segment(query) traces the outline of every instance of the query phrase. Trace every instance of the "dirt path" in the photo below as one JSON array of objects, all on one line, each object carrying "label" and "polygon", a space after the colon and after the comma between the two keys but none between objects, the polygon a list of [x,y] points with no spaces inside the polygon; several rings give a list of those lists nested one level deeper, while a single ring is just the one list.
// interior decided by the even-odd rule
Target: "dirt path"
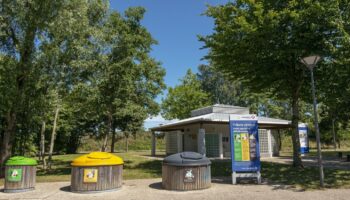
[{"label": "dirt path", "polygon": [[224,199],[242,199],[247,200],[251,199],[268,200],[293,199],[297,200],[304,199],[310,199],[323,200],[334,199],[341,200],[349,199],[350,194],[350,190],[342,189],[335,189],[311,191],[296,191],[285,186],[271,185],[233,185],[225,183],[213,183],[211,188],[206,190],[183,192],[167,191],[162,189],[160,183],[161,179],[145,179],[143,180],[131,180],[125,181],[123,187],[117,191],[98,193],[83,194],[71,193],[69,190],[69,182],[39,183],[37,185],[36,190],[24,193],[11,194],[0,192],[0,199],[31,199],[74,200],[97,199],[106,200],[110,199],[135,200],[153,200],[157,199],[176,200],[184,200],[188,199],[195,200],[205,200],[213,199],[217,200]]}]

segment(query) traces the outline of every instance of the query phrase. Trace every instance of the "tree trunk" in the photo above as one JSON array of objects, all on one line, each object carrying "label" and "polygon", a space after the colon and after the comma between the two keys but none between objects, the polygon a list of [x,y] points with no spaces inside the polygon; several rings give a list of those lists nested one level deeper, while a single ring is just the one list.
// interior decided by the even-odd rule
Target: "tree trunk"
[{"label": "tree trunk", "polygon": [[112,128],[113,124],[112,123],[113,117],[110,111],[108,114],[108,118],[107,125],[108,125],[104,140],[103,144],[102,145],[101,151],[103,152],[107,151],[108,139],[108,135],[112,132],[113,126]]},{"label": "tree trunk", "polygon": [[49,169],[51,169],[52,161],[52,156],[54,147],[54,143],[56,135],[57,121],[59,112],[59,108],[56,108],[55,116],[54,121],[52,133],[51,137],[50,148],[49,152],[48,165]]},{"label": "tree trunk", "polygon": [[108,131],[105,135],[103,145],[102,143],[101,151],[104,152],[107,150],[108,135],[109,134]]},{"label": "tree trunk", "polygon": [[125,152],[128,152],[128,146],[129,144],[128,143],[129,133],[126,133],[125,131]]},{"label": "tree trunk", "polygon": [[114,123],[112,125],[113,129],[112,127],[112,134],[111,149],[111,153],[114,153],[115,152],[114,148],[115,148],[116,137],[116,133]]},{"label": "tree trunk", "polygon": [[42,127],[40,135],[40,149],[39,158],[43,163],[43,169],[46,169],[46,165],[45,152],[45,136],[46,124],[43,120],[42,125]]},{"label": "tree trunk", "polygon": [[302,167],[303,169],[303,166],[300,154],[300,144],[298,127],[299,119],[299,109],[298,98],[299,100],[298,94],[295,93],[293,96],[292,101],[292,135],[293,153],[293,166],[296,167]]},{"label": "tree trunk", "polygon": [[0,167],[0,177],[4,177],[4,174],[5,170],[4,165],[6,161],[11,155],[12,146],[15,134],[16,122],[16,113],[14,112],[10,112],[10,110],[7,114],[6,119],[6,126],[2,140],[0,152],[0,162],[1,160]]},{"label": "tree trunk", "polygon": [[35,36],[36,30],[36,26],[33,22],[24,30],[24,39],[22,44],[19,44],[18,40],[15,34],[11,35],[15,46],[21,46],[20,50],[18,55],[20,59],[16,69],[19,73],[16,78],[16,84],[17,88],[16,88],[14,101],[16,101],[13,108],[8,111],[6,118],[6,126],[0,148],[0,177],[4,176],[4,170],[3,166],[5,162],[11,155],[11,153],[16,131],[17,116],[18,110],[22,107],[24,99],[24,86],[26,81],[26,77],[29,73],[27,72],[31,65],[31,58],[33,53]]},{"label": "tree trunk", "polygon": [[334,126],[335,120],[333,117],[332,122],[332,127],[333,141],[333,145],[335,151],[337,147],[336,140],[336,134]]}]

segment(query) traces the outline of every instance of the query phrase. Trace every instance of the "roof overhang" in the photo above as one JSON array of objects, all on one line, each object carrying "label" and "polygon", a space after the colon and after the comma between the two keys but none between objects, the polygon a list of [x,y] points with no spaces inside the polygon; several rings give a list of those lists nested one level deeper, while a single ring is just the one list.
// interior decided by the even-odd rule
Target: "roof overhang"
[{"label": "roof overhang", "polygon": [[[225,124],[229,125],[229,120],[227,119],[213,119],[205,117],[197,116],[199,117],[195,117],[189,118],[166,124],[157,126],[157,127],[150,128],[150,130],[155,132],[156,131],[163,132],[179,130],[183,130],[184,126],[196,124]],[[258,122],[259,128],[264,129],[287,129],[292,127],[290,121],[271,118],[262,117],[258,117]]]}]

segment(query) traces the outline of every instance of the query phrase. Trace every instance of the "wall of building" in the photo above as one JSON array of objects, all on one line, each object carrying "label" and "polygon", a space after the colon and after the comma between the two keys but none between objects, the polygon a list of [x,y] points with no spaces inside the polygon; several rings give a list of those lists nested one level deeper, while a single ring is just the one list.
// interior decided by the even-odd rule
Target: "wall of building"
[{"label": "wall of building", "polygon": [[[182,131],[174,131],[166,133],[166,154],[172,154],[184,151],[191,151],[198,152],[198,132],[200,128],[200,124],[194,124],[181,127]],[[210,149],[209,153],[215,155],[211,157],[225,157],[229,158],[231,156],[230,141],[229,136],[230,138],[229,126],[226,124],[203,124],[202,126],[205,130],[205,135],[209,135],[213,134],[218,136],[219,140],[215,137],[206,136],[206,139],[213,139],[219,143],[218,145],[213,144],[212,141],[208,142],[207,148],[219,148],[217,151]],[[279,150],[279,139],[277,130],[273,130],[259,129],[259,134],[260,156],[263,157],[267,157],[278,156]],[[211,142],[211,146],[208,146],[210,142]],[[222,148],[219,147],[222,146]]]}]

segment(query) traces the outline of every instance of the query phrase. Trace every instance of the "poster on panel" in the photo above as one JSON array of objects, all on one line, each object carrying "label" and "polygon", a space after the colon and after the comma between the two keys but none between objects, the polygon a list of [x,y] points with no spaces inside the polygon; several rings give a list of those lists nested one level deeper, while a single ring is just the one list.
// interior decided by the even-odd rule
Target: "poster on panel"
[{"label": "poster on panel", "polygon": [[232,171],[239,172],[253,172],[260,171],[260,153],[259,149],[258,126],[258,119],[256,115],[230,115],[230,133],[231,153],[232,167]]},{"label": "poster on panel", "polygon": [[299,124],[298,127],[299,134],[300,148],[300,153],[303,154],[309,153],[309,146],[308,133],[308,129],[307,124]]}]

